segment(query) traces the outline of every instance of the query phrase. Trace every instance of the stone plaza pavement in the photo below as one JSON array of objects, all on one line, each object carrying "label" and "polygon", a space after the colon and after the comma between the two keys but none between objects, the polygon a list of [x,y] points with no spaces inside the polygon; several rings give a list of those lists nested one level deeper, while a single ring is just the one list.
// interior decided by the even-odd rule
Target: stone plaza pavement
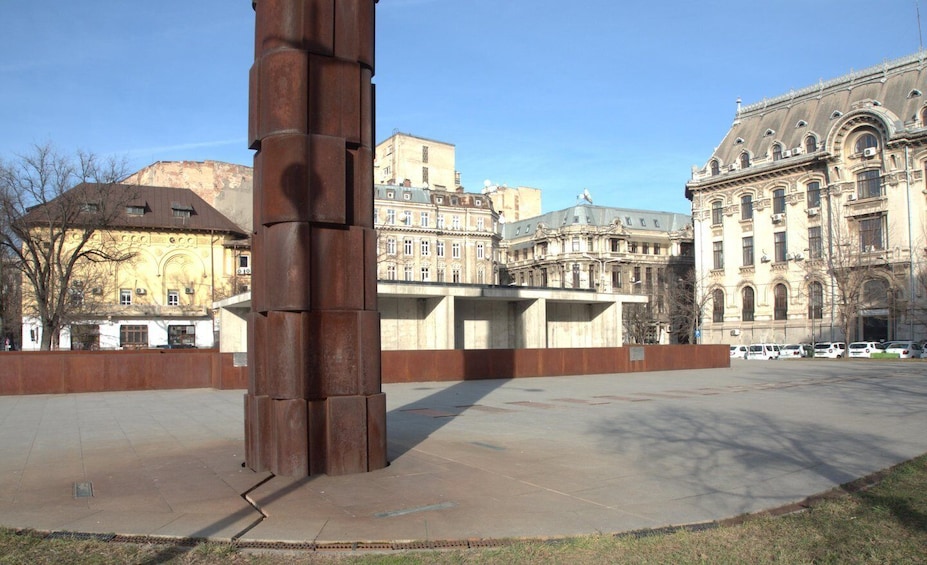
[{"label": "stone plaza pavement", "polygon": [[335,543],[552,537],[627,531],[718,520],[786,505],[927,452],[927,361],[733,361],[730,369],[444,383],[387,384],[389,467],[362,475],[291,480],[243,469],[243,391],[187,390],[0,397],[0,525],[41,530],[229,540]]}]

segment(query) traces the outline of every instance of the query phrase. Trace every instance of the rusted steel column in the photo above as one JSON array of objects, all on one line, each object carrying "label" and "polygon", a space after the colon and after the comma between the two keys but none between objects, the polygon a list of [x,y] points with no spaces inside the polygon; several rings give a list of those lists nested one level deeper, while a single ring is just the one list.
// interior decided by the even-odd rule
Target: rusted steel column
[{"label": "rusted steel column", "polygon": [[256,12],[255,59],[250,74],[249,142],[254,156],[254,217],[251,312],[249,322],[249,389],[245,399],[246,463],[252,470],[296,477],[322,473],[337,475],[370,471],[386,466],[386,399],[381,390],[379,317],[376,301],[376,235],[373,228],[374,26],[375,0],[259,0],[253,3]]}]

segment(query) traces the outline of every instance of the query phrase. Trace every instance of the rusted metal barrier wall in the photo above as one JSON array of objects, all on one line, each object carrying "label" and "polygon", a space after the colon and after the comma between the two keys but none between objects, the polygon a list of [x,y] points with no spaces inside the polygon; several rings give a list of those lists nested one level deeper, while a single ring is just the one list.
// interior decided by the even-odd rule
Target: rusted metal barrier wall
[{"label": "rusted metal barrier wall", "polygon": [[[112,351],[0,352],[0,395],[41,394],[195,388],[247,389],[247,367],[234,365],[233,354],[209,350],[145,350],[141,351]],[[725,368],[730,366],[729,348],[725,345],[675,345],[610,348],[383,351],[382,356],[382,379],[384,383],[475,380],[483,379],[640,372],[690,369]]]}]

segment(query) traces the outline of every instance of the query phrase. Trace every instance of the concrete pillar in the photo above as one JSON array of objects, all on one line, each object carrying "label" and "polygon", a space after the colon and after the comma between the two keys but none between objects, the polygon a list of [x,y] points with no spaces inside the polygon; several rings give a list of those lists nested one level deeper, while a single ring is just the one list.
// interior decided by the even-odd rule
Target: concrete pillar
[{"label": "concrete pillar", "polygon": [[253,470],[294,477],[323,473],[334,475],[364,472],[386,466],[386,400],[381,390],[379,315],[377,309],[375,232],[373,228],[374,18],[376,0],[256,0],[255,60],[250,72],[249,144],[254,151],[254,208],[252,309],[249,320],[249,389],[245,399],[246,464]]},{"label": "concrete pillar", "polygon": [[543,299],[521,301],[516,303],[516,313],[517,319],[515,324],[516,332],[514,348],[546,348],[548,324],[547,317],[547,301]]}]

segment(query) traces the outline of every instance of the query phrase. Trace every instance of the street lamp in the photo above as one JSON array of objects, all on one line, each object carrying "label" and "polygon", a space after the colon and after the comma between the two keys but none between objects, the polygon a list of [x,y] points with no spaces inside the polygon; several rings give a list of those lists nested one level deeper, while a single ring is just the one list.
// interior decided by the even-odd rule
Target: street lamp
[{"label": "street lamp", "polygon": [[608,259],[604,259],[595,257],[587,253],[583,253],[582,256],[590,260],[595,261],[599,263],[599,277],[600,281],[599,286],[600,289],[604,289],[605,284],[605,265],[608,263],[621,263],[621,258]]}]

